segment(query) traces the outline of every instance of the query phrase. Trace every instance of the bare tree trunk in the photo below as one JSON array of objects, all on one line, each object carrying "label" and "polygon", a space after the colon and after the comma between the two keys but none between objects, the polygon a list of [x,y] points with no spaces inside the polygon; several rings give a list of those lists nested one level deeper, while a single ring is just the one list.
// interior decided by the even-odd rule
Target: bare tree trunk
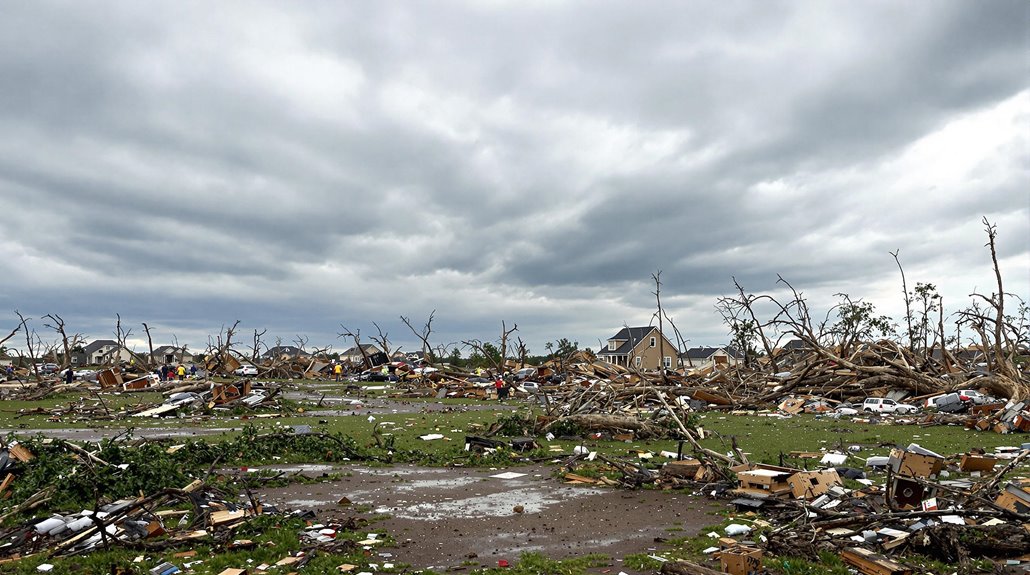
[{"label": "bare tree trunk", "polygon": [[509,336],[518,329],[517,324],[513,324],[513,327],[509,331],[506,327],[504,320],[502,320],[502,332],[500,350],[501,355],[500,360],[500,365],[498,369],[499,375],[503,374],[506,363],[507,349],[507,341]]},{"label": "bare tree trunk", "polygon": [[773,348],[770,341],[766,336],[763,327],[763,323],[758,321],[753,309],[753,299],[745,294],[744,290],[734,277],[734,284],[741,296],[741,301],[745,310],[747,311],[755,326],[760,338],[767,357],[769,358],[770,364],[774,373],[780,371],[776,359]]},{"label": "bare tree trunk", "polygon": [[260,332],[255,328],[253,335],[253,339],[251,351],[251,361],[256,364],[261,353],[261,338],[267,333],[267,329],[260,331]]},{"label": "bare tree trunk", "polygon": [[[38,368],[36,361],[35,348],[32,341],[32,333],[28,327],[27,320],[20,312],[16,310],[15,313],[20,319],[20,328],[24,330],[26,339],[26,345],[31,364],[32,373],[36,380],[40,379]],[[16,331],[11,334],[16,333]]]},{"label": "bare tree trunk", "polygon": [[353,339],[355,347],[357,348],[363,359],[363,363],[366,368],[371,368],[372,366],[367,354],[360,343],[360,330],[353,332],[341,324],[341,328],[345,331],[343,333],[339,333],[337,337],[350,337]]},{"label": "bare tree trunk", "polygon": [[657,270],[657,272],[651,275],[657,287],[653,293],[656,297],[657,307],[657,312],[659,323],[659,369],[663,383],[667,383],[667,378],[666,367],[664,363],[664,342],[663,317],[663,313],[660,295],[661,281],[660,282],[661,270]]},{"label": "bare tree trunk", "polygon": [[423,356],[427,362],[432,363],[430,356],[432,348],[429,342],[429,337],[432,331],[432,323],[435,316],[435,310],[433,310],[425,323],[421,332],[416,331],[408,318],[404,316],[400,316],[401,320],[422,343],[422,348]]},{"label": "bare tree trunk", "polygon": [[391,354],[389,345],[388,334],[383,332],[376,322],[373,322],[374,327],[376,327],[378,334],[377,336],[372,336],[371,339],[378,344],[384,353],[391,359]]},{"label": "bare tree trunk", "polygon": [[912,324],[911,299],[908,291],[906,279],[902,265],[899,258],[900,249],[893,252],[889,252],[895,260],[898,266],[901,275],[903,290],[903,295],[906,312],[905,316],[910,349],[914,350],[915,346],[914,335]]},{"label": "bare tree trunk", "polygon": [[[1014,379],[1018,379],[1018,375],[1012,367],[1008,356],[1003,348],[1003,343],[1009,344],[1006,332],[1003,328],[1006,320],[1004,313],[1004,305],[1005,295],[996,249],[996,226],[992,224],[984,216],[983,220],[989,240],[988,245],[990,249],[992,262],[997,284],[997,296],[993,298],[996,315],[994,326],[994,343],[993,347],[995,358],[995,363],[999,365],[1003,374]],[[1012,348],[1011,344],[1005,347]]]},{"label": "bare tree trunk", "polygon": [[154,364],[154,351],[151,331],[147,323],[143,322],[142,325],[146,334],[148,343],[148,352],[147,361],[143,362],[144,368],[149,372]]}]

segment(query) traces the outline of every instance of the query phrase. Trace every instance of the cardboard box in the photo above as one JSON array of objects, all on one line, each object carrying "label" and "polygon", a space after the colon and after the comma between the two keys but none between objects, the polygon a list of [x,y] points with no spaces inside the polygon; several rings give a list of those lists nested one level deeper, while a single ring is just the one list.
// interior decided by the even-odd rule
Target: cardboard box
[{"label": "cardboard box", "polygon": [[1010,482],[1000,494],[995,502],[999,506],[1014,512],[1021,513],[1030,513],[1030,481],[1025,480],[1021,482]]},{"label": "cardboard box", "polygon": [[901,508],[913,508],[918,509],[922,507],[922,501],[935,496],[937,490],[930,488],[926,488],[920,483],[902,478],[895,478],[891,491],[892,499],[897,506]]},{"label": "cardboard box", "polygon": [[756,469],[748,471],[744,471],[737,473],[737,478],[740,483],[741,489],[762,491],[775,495],[786,494],[791,492],[791,487],[788,480],[792,473],[767,469]]},{"label": "cardboard box", "polygon": [[739,546],[720,551],[720,560],[722,572],[734,575],[754,575],[762,572],[761,557],[762,559],[762,550],[753,548]]},{"label": "cardboard box", "polygon": [[966,472],[979,471],[983,472],[992,470],[997,462],[997,458],[987,456],[967,455],[962,456],[959,466],[960,471]]},{"label": "cardboard box", "polygon": [[116,367],[100,371],[98,374],[98,381],[103,389],[124,385],[124,384],[121,374],[120,368]]},{"label": "cardboard box", "polygon": [[889,463],[893,471],[897,475],[909,477],[929,478],[936,477],[943,467],[944,459],[938,456],[924,454],[898,449],[893,449],[889,458]]},{"label": "cardboard box", "polygon": [[686,459],[681,461],[673,461],[666,464],[662,469],[662,474],[674,477],[689,479],[694,479],[701,466],[701,462],[696,459]]},{"label": "cardboard box", "polygon": [[1023,432],[1030,432],[1030,414],[1024,412],[1016,416],[1013,420],[1013,427]]},{"label": "cardboard box", "polygon": [[832,485],[842,485],[841,479],[835,469],[826,469],[828,470],[808,471],[801,471],[796,473],[788,478],[788,483],[795,498],[802,499],[812,499],[821,495],[827,492]]}]

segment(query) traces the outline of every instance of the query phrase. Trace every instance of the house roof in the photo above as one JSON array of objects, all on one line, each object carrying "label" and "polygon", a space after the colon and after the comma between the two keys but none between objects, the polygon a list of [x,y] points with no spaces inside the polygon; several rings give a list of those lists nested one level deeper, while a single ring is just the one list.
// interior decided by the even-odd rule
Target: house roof
[{"label": "house roof", "polygon": [[181,351],[185,351],[184,348],[170,345],[164,345],[158,347],[154,349],[153,354],[156,355],[161,355],[172,354],[177,353]]},{"label": "house roof", "polygon": [[281,345],[270,348],[261,356],[267,358],[278,357],[285,355],[292,356],[305,356],[309,355],[308,353],[303,351],[299,347],[290,345]]},{"label": "house roof", "polygon": [[702,346],[688,349],[679,357],[686,359],[697,360],[705,360],[711,357],[717,352],[721,350],[725,351],[729,356],[735,359],[743,359],[743,354],[733,346],[713,347],[706,347]]},{"label": "house roof", "polygon": [[87,355],[91,355],[95,352],[106,346],[116,346],[119,344],[113,340],[105,340],[95,340],[89,344],[83,349],[83,353]]},{"label": "house roof", "polygon": [[[361,354],[357,347],[353,346],[340,354],[342,356],[356,356]],[[361,344],[361,348],[367,353],[373,352],[373,350],[376,352],[380,351],[376,345],[372,344]]]},{"label": "house roof", "polygon": [[800,339],[792,339],[787,342],[783,345],[783,349],[787,351],[798,350],[805,350],[809,347],[807,343]]},{"label": "house roof", "polygon": [[611,350],[607,347],[603,348],[597,355],[628,354],[634,347],[650,335],[651,331],[657,331],[656,326],[645,326],[643,327],[626,327],[622,329],[616,334],[608,339],[610,341],[614,340],[618,342],[621,342],[615,350]]}]

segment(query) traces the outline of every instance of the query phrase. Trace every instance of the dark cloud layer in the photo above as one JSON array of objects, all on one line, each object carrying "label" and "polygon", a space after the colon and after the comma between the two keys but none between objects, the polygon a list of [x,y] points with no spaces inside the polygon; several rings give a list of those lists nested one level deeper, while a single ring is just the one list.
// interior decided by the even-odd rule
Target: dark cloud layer
[{"label": "dark cloud layer", "polygon": [[1002,256],[1012,292],[1028,294],[1030,259],[1028,30],[1030,7],[1014,0],[988,3],[700,3],[536,2],[310,5],[184,2],[90,5],[60,2],[0,3],[0,251],[0,306],[39,315],[57,311],[90,336],[109,336],[116,313],[201,347],[220,326],[240,319],[247,330],[266,328],[287,340],[302,332],[318,343],[333,343],[339,326],[386,325],[397,342],[415,346],[396,316],[423,318],[436,308],[440,343],[495,336],[502,320],[517,321],[524,339],[538,352],[546,341],[568,336],[590,346],[624,323],[646,323],[651,315],[650,273],[662,269],[665,292],[682,331],[694,342],[716,344],[725,337],[712,305],[738,281],[755,291],[774,290],[780,274],[823,303],[843,289],[870,299],[889,312],[898,308],[896,267],[888,252],[899,248],[915,280],[935,282],[952,302],[991,284],[980,217],[999,223]]}]

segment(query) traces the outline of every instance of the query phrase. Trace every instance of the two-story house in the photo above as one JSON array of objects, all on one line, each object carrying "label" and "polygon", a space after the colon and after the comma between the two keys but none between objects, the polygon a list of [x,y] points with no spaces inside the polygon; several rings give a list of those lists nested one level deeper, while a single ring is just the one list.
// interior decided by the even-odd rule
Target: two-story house
[{"label": "two-story house", "polygon": [[170,345],[164,345],[155,348],[151,356],[151,361],[153,364],[160,365],[184,363],[192,363],[194,360],[193,355],[184,348]]},{"label": "two-story house", "polygon": [[84,347],[81,353],[72,353],[71,362],[72,366],[99,365],[103,365],[116,364],[124,361],[128,361],[133,357],[128,349],[119,346],[117,342],[113,340],[95,340]]},{"label": "two-story house", "polygon": [[658,370],[662,366],[669,370],[676,366],[675,361],[678,355],[678,349],[654,325],[644,327],[626,327],[607,340],[607,345],[596,354],[598,358],[604,361],[629,368],[645,370]]},{"label": "two-story house", "polygon": [[[361,344],[361,348],[359,351],[358,347],[354,346],[340,353],[340,360],[343,362],[348,362],[354,364],[363,364],[365,355],[370,356],[384,352],[379,347],[374,344]],[[362,353],[364,350],[364,356]]]}]

